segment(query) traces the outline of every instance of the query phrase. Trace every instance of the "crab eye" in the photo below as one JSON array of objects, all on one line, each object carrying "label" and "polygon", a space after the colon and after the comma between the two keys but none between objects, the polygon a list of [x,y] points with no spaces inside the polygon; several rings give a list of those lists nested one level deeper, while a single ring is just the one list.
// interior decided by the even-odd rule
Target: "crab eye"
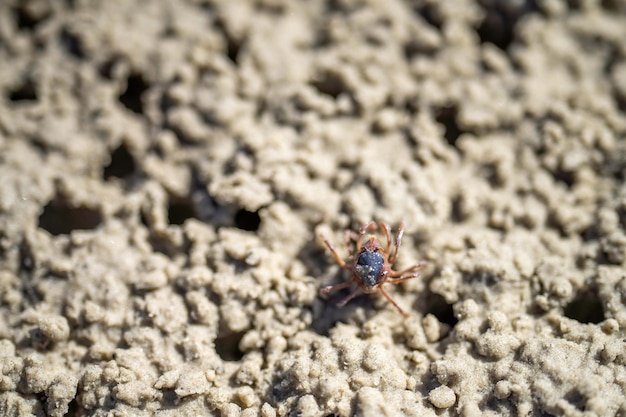
[{"label": "crab eye", "polygon": [[355,267],[355,271],[363,284],[368,287],[374,287],[380,284],[380,278],[384,263],[382,255],[376,252],[362,252],[358,258]]}]

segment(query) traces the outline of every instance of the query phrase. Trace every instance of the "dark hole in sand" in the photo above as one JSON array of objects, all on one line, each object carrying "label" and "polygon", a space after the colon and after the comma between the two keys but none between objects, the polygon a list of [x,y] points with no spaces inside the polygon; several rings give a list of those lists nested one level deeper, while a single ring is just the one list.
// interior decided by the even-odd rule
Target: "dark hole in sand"
[{"label": "dark hole in sand", "polygon": [[68,407],[68,413],[67,411],[66,417],[73,417],[79,415],[78,412],[79,411],[77,398],[75,397],[69,402]]},{"label": "dark hole in sand", "polygon": [[39,218],[39,226],[53,235],[69,234],[74,230],[89,230],[94,229],[100,225],[102,221],[102,214],[97,210],[82,206],[76,207],[71,206],[64,200],[59,198],[54,200],[47,204]]},{"label": "dark hole in sand", "polygon": [[461,195],[457,193],[452,199],[450,214],[450,220],[454,223],[459,223],[463,222],[466,218],[463,208],[463,200]]},{"label": "dark hole in sand", "polygon": [[428,298],[428,305],[427,312],[433,315],[437,318],[439,322],[447,324],[453,328],[457,323],[458,321],[454,314],[452,305],[447,303],[443,297],[437,294],[431,293]]},{"label": "dark hole in sand", "polygon": [[497,275],[493,271],[480,269],[474,271],[463,274],[463,282],[471,285],[475,285],[479,287],[487,286],[488,287],[492,287],[498,284],[499,280]]},{"label": "dark hole in sand", "polygon": [[28,6],[28,1],[24,1],[15,3],[19,5],[14,11],[15,17],[16,17],[17,27],[21,30],[26,30],[30,31],[35,29],[39,23],[45,20],[52,15],[49,9],[42,10],[41,12],[33,12]]},{"label": "dark hole in sand", "polygon": [[568,189],[572,187],[574,184],[576,179],[575,176],[575,172],[570,171],[559,168],[554,172],[553,173],[555,180],[560,182],[566,185]]},{"label": "dark hole in sand", "polygon": [[605,318],[602,303],[594,289],[588,289],[581,293],[570,303],[564,308],[564,315],[569,318],[586,324],[591,323],[596,324],[602,322]]},{"label": "dark hole in sand", "polygon": [[13,90],[9,92],[9,99],[14,102],[21,101],[32,101],[37,100],[37,92],[34,83],[30,79],[26,79],[23,83]]},{"label": "dark hole in sand", "polygon": [[442,17],[435,3],[428,3],[424,2],[423,5],[416,8],[416,13],[422,17],[425,21],[433,27],[440,30],[444,22]]},{"label": "dark hole in sand", "polygon": [[621,0],[601,0],[601,4],[604,9],[615,12],[621,12],[626,11],[626,4]]},{"label": "dark hole in sand", "polygon": [[574,388],[565,394],[565,400],[566,400],[580,411],[585,411],[586,407],[586,402],[587,400],[583,394],[579,390]]},{"label": "dark hole in sand", "polygon": [[19,246],[19,253],[20,265],[19,270],[29,275],[35,268],[35,260],[33,252],[31,247],[26,240],[23,240]]},{"label": "dark hole in sand", "polygon": [[229,36],[226,36],[227,46],[227,55],[230,60],[236,65],[238,64],[239,50],[240,52],[241,45],[236,41]]},{"label": "dark hole in sand", "polygon": [[[35,398],[38,403],[38,407],[42,407],[42,409],[46,405],[48,400],[48,396],[45,391],[41,391],[43,392],[35,393],[33,394],[33,398]],[[47,415],[42,412],[39,413],[35,412],[35,414],[30,414],[33,415]]]},{"label": "dark hole in sand", "polygon": [[191,200],[184,198],[176,198],[170,197],[170,200],[168,208],[168,219],[170,224],[177,225],[182,225],[187,219],[192,218],[197,218],[196,212],[193,204]]},{"label": "dark hole in sand", "polygon": [[222,34],[226,44],[226,54],[233,64],[238,65],[239,54],[242,44],[242,42],[236,39],[231,34],[226,23],[223,19],[217,19],[215,22],[215,26]]},{"label": "dark hole in sand", "polygon": [[119,62],[119,58],[117,57],[112,57],[104,61],[99,65],[98,70],[99,75],[104,78],[108,80],[113,80],[115,76],[115,70]]},{"label": "dark hole in sand", "polygon": [[497,0],[481,0],[480,3],[483,7],[484,15],[477,31],[482,43],[491,43],[497,46],[502,50],[506,50],[515,38],[515,31],[517,23],[521,17],[528,13],[535,12],[537,8],[535,1],[530,0],[513,2]]},{"label": "dark hole in sand", "polygon": [[130,176],[135,170],[135,161],[125,144],[122,144],[112,152],[110,164],[104,168],[104,174],[103,172],[104,179],[110,179],[111,177],[122,178]]},{"label": "dark hole in sand", "polygon": [[235,332],[223,336],[219,336],[215,341],[215,347],[216,351],[221,358],[225,361],[237,361],[241,360],[243,356],[243,352],[239,348],[239,344],[245,333],[246,332]]},{"label": "dark hole in sand", "polygon": [[128,78],[126,91],[120,95],[119,100],[122,104],[130,110],[138,114],[143,114],[143,109],[142,96],[149,86],[141,75],[136,73],[130,75]]},{"label": "dark hole in sand", "polygon": [[[162,225],[158,224],[157,219],[151,214],[149,209],[143,209],[139,212],[141,224],[149,230],[149,241],[154,251],[165,255],[169,257],[173,256],[181,250],[180,245],[169,233],[163,233],[161,229]],[[170,225],[183,225],[188,218],[198,218],[196,208],[191,199],[186,197],[177,197],[169,194],[168,205],[167,220]]]},{"label": "dark hole in sand", "polygon": [[318,74],[310,84],[321,93],[329,96],[333,98],[337,98],[340,94],[345,93],[349,93],[348,89],[344,82],[338,74],[328,71]]},{"label": "dark hole in sand", "polygon": [[177,406],[180,402],[180,398],[176,393],[174,389],[163,389],[162,391],[161,389],[163,401],[165,407],[170,408]]},{"label": "dark hole in sand", "polygon": [[463,133],[459,127],[456,121],[457,112],[458,112],[457,108],[453,106],[449,106],[447,107],[443,107],[435,110],[435,118],[438,123],[442,124],[445,128],[445,137],[448,143],[452,146],[456,147],[456,142],[459,136]]},{"label": "dark hole in sand", "polygon": [[48,348],[51,344],[50,339],[38,328],[32,328],[29,333],[29,337],[30,343],[32,347],[38,350],[44,350]]},{"label": "dark hole in sand", "polygon": [[36,271],[37,265],[34,252],[28,240],[24,239],[20,244],[18,249],[19,257],[19,275],[21,279],[21,289],[27,302],[29,302],[33,305],[40,303],[43,298],[41,293],[33,281],[33,271]]},{"label": "dark hole in sand", "polygon": [[151,229],[152,221],[151,223],[150,219],[142,209],[140,212],[140,220],[141,224],[147,228],[147,229]]},{"label": "dark hole in sand", "polygon": [[77,58],[82,59],[86,57],[85,49],[80,38],[66,29],[65,28],[61,30],[60,37],[60,43],[69,53]]},{"label": "dark hole in sand", "polygon": [[625,231],[626,229],[626,201],[623,201],[616,211],[617,211],[618,216],[621,226]]},{"label": "dark hole in sand", "polygon": [[239,209],[235,214],[234,218],[235,226],[240,229],[248,231],[257,231],[260,225],[261,219],[257,212],[251,212],[244,209]]}]

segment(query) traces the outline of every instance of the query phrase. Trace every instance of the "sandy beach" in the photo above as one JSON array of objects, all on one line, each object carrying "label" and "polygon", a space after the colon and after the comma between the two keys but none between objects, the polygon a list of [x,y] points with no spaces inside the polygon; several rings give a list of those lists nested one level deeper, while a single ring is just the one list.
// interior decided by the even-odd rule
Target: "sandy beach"
[{"label": "sandy beach", "polygon": [[[2,416],[300,416],[304,417],[455,416],[626,416],[626,4],[620,1],[401,0],[91,1],[7,0],[0,2],[0,410]],[[426,262],[420,277],[384,287],[409,317],[404,317],[379,293],[358,295],[341,308],[335,305],[350,293],[351,287],[320,297],[319,288],[351,280],[351,273],[338,265],[320,236],[325,236],[345,260],[355,244],[345,245],[344,233],[372,221],[388,223],[394,236],[403,221],[405,228],[395,270]],[[373,233],[386,248],[385,235]]]}]

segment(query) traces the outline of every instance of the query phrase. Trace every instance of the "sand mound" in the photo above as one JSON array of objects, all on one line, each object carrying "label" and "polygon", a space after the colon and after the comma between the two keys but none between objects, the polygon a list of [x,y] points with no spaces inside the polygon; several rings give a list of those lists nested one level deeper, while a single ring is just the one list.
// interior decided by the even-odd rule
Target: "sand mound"
[{"label": "sand mound", "polygon": [[[140,416],[144,415],[301,416],[601,416],[626,415],[626,185],[626,10],[620,1],[375,1],[84,1],[6,0],[0,8],[0,415]],[[347,279],[317,236],[323,232],[345,257],[342,232],[372,220],[407,225],[397,269],[426,260],[423,277],[386,288],[411,316],[405,319],[379,294],[359,296],[342,309],[334,305],[350,290],[319,298],[318,288]]]}]

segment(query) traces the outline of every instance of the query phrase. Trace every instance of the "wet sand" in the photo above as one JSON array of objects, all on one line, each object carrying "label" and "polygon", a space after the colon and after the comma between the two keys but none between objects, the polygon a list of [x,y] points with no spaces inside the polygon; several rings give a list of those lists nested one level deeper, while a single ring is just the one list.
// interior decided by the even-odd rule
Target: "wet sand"
[{"label": "wet sand", "polygon": [[[10,416],[199,416],[601,416],[626,415],[626,185],[626,9],[620,2],[402,1],[164,1],[61,2],[11,0],[0,5],[0,414]],[[384,288],[410,315],[405,319],[381,294],[359,295],[342,309],[335,306],[350,290],[319,297],[318,289],[350,278],[335,262],[318,235],[324,234],[344,257],[344,229],[356,230],[370,220],[407,224],[396,269],[427,261],[422,277]]]}]

